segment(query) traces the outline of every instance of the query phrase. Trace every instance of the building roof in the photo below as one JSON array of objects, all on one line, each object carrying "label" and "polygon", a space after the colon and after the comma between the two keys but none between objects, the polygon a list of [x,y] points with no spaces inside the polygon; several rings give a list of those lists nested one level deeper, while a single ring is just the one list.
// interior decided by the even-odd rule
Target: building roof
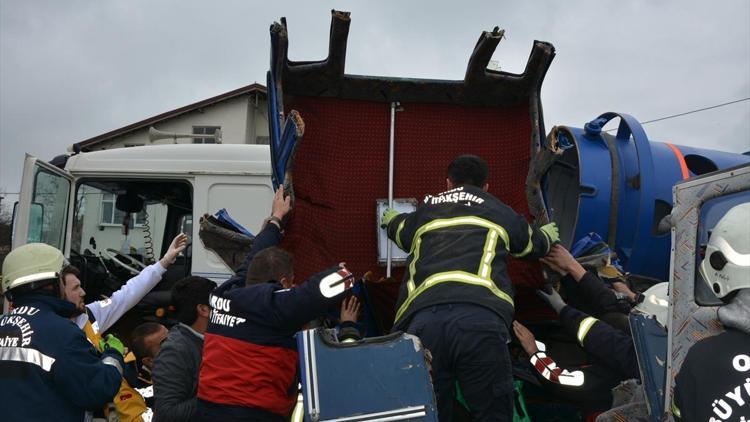
[{"label": "building roof", "polygon": [[93,146],[140,129],[149,127],[161,121],[176,117],[189,112],[213,105],[225,100],[255,92],[265,95],[267,91],[265,86],[257,83],[249,85],[209,98],[198,102],[181,107],[111,131],[73,144],[73,150],[75,151],[79,149],[83,151],[89,150]]}]

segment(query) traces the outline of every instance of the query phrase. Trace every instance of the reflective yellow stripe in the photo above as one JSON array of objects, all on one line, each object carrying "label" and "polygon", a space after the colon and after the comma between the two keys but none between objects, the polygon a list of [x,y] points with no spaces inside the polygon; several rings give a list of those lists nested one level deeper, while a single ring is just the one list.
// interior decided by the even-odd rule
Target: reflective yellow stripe
[{"label": "reflective yellow stripe", "polygon": [[406,218],[404,218],[399,224],[396,231],[395,236],[395,241],[398,247],[403,250],[403,246],[402,242],[400,238],[400,234],[405,224]]},{"label": "reflective yellow stripe", "polygon": [[[399,320],[416,296],[433,285],[450,281],[479,285],[487,288],[494,294],[514,306],[514,302],[510,296],[498,288],[490,278],[491,274],[491,263],[494,258],[497,245],[497,238],[502,239],[506,248],[509,247],[509,238],[507,232],[503,227],[488,220],[474,216],[465,216],[452,218],[434,220],[422,226],[416,231],[410,252],[412,257],[408,270],[410,275],[407,284],[408,296],[397,312],[395,320]],[[422,236],[429,231],[450,227],[462,226],[463,225],[476,226],[488,229],[488,231],[478,275],[462,271],[443,272],[432,275],[417,287],[414,278],[416,270],[416,265],[419,259]],[[398,240],[401,227],[398,227],[396,238]]]},{"label": "reflective yellow stripe", "polygon": [[453,271],[435,274],[429,277],[413,291],[408,296],[397,312],[395,320],[398,321],[405,312],[414,299],[420,294],[429,288],[436,285],[447,282],[457,282],[480,286],[487,288],[494,294],[501,299],[506,301],[512,306],[514,306],[513,299],[507,294],[498,288],[492,280],[486,279],[470,273],[461,271]]},{"label": "reflective yellow stripe", "polygon": [[[429,231],[449,227],[453,227],[463,225],[472,225],[482,227],[495,232],[504,242],[505,246],[507,247],[509,240],[507,233],[503,227],[485,219],[478,217],[468,216],[470,217],[459,217],[447,219],[440,219],[434,220],[422,226],[416,231],[414,241],[411,248],[412,260],[409,267],[409,284],[414,287],[414,276],[416,269],[416,264],[419,258],[421,241],[422,236]],[[493,249],[493,258],[494,256],[494,247]]]},{"label": "reflective yellow stripe", "polygon": [[582,347],[583,346],[583,342],[586,336],[590,329],[598,320],[593,317],[587,317],[582,320],[579,326],[577,333],[577,338]]},{"label": "reflective yellow stripe", "polygon": [[415,238],[420,238],[425,232],[438,229],[463,225],[472,225],[482,227],[490,230],[492,229],[496,230],[505,243],[506,247],[508,247],[509,239],[506,231],[503,227],[483,218],[472,216],[467,217],[460,217],[445,219],[439,219],[431,221],[431,222],[420,227],[415,234]]},{"label": "reflective yellow stripe", "polygon": [[679,408],[677,406],[674,400],[674,395],[673,395],[671,403],[671,410],[673,415],[678,418],[681,418],[681,412]]},{"label": "reflective yellow stripe", "polygon": [[[528,243],[524,250],[522,252],[515,254],[511,253],[512,256],[518,258],[525,256],[531,252],[533,248],[533,244],[532,239],[533,231],[531,227],[529,225],[528,230],[528,234],[529,238]],[[510,252],[510,247],[508,244],[508,248]]]},{"label": "reflective yellow stripe", "polygon": [[499,234],[497,230],[491,229],[488,232],[483,254],[478,274],[481,278],[488,279],[491,274],[491,263],[495,256],[495,249],[497,242],[497,238]]},{"label": "reflective yellow stripe", "polygon": [[414,291],[415,287],[414,276],[416,269],[416,262],[418,261],[420,252],[421,238],[416,238],[412,245],[412,250],[411,252],[412,256],[412,260],[409,266],[409,279],[407,282],[407,287],[410,294]]}]

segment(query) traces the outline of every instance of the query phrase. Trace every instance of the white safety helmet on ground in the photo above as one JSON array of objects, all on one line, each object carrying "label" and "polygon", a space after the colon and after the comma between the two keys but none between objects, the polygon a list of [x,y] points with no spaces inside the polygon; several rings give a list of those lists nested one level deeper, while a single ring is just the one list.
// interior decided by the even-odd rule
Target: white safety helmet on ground
[{"label": "white safety helmet on ground", "polygon": [[707,245],[704,258],[700,266],[700,272],[708,286],[721,299],[733,291],[750,287],[750,201],[733,207],[721,218],[714,228]]},{"label": "white safety helmet on ground", "polygon": [[32,290],[42,286],[58,279],[60,273],[66,262],[62,253],[57,249],[49,245],[41,243],[31,243],[16,248],[7,255],[2,266],[2,293],[7,294],[21,288]]},{"label": "white safety helmet on ground", "polygon": [[662,326],[667,327],[667,323],[669,300],[668,292],[669,284],[668,282],[662,282],[654,285],[648,289],[642,294],[644,298],[642,302],[635,306],[635,310],[648,315],[653,315]]}]

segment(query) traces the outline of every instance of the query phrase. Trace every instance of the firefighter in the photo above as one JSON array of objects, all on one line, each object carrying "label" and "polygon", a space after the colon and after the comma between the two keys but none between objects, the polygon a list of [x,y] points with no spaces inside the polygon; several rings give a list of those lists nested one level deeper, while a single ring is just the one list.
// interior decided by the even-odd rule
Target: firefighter
[{"label": "firefighter", "polygon": [[691,347],[676,378],[672,407],[672,415],[685,421],[733,421],[750,420],[750,202],[738,205],[729,210],[712,231],[699,272],[706,283],[726,304],[718,308],[718,319],[726,330],[721,334],[701,340]]},{"label": "firefighter", "polygon": [[514,312],[513,291],[506,264],[508,254],[518,258],[535,259],[545,255],[559,238],[555,223],[533,229],[522,216],[487,192],[488,165],[484,160],[474,155],[463,155],[454,159],[448,167],[447,191],[424,199],[423,205],[416,212],[401,214],[389,208],[384,211],[380,226],[387,228],[388,236],[402,249],[410,252],[407,262],[407,268],[398,299],[394,330],[404,330],[419,337],[432,354],[433,377],[440,420],[450,421],[453,415],[453,399],[457,381],[474,420],[512,420],[514,389],[507,343]]},{"label": "firefighter", "polygon": [[0,404],[5,421],[29,420],[82,421],[86,410],[101,408],[114,397],[120,386],[123,371],[122,344],[114,341],[104,340],[103,355],[99,356],[82,331],[68,319],[76,312],[76,305],[64,299],[62,282],[60,276],[65,260],[60,250],[46,244],[34,243],[19,247],[8,254],[3,264],[2,292],[13,302],[13,311],[0,317]]}]

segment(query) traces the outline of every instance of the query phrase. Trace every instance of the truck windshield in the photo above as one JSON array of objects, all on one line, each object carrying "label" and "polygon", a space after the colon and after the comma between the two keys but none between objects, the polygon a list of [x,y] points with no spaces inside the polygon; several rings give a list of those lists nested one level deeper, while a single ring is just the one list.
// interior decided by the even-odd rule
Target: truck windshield
[{"label": "truck windshield", "polygon": [[[141,201],[142,206],[138,212],[127,213],[118,208],[118,197],[124,194],[118,190],[100,185],[81,184],[77,192],[71,250],[82,254],[86,252],[97,254],[101,251],[113,250],[126,255],[131,255],[145,264],[157,259],[162,247],[168,205],[155,201]],[[126,216],[128,216],[126,229]]]}]

